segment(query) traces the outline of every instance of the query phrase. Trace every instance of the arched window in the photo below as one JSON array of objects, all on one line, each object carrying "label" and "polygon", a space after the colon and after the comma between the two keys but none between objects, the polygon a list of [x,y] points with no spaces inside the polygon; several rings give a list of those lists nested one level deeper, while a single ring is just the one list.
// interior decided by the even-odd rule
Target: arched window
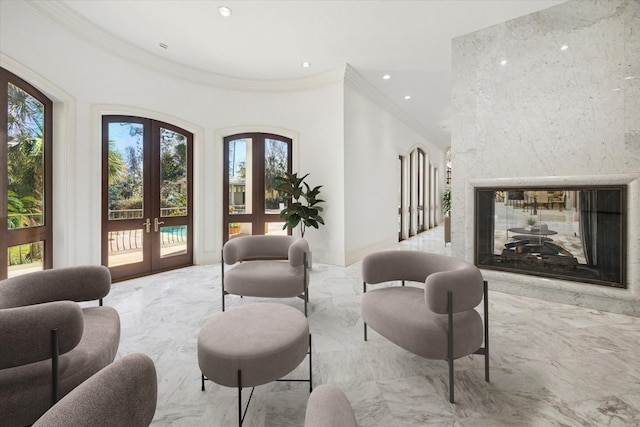
[{"label": "arched window", "polygon": [[408,198],[409,208],[407,213],[408,217],[407,221],[408,225],[408,236],[412,236],[424,231],[434,226],[434,206],[433,177],[436,171],[431,165],[428,155],[421,148],[416,148],[409,153],[409,190]]},{"label": "arched window", "polygon": [[274,178],[292,170],[292,139],[277,135],[262,133],[247,133],[229,136],[224,139],[224,152],[223,183],[224,187],[223,214],[223,241],[226,242],[230,237],[242,235],[287,234],[287,229],[283,230],[284,221],[278,217],[287,200],[275,190]]},{"label": "arched window", "polygon": [[30,84],[6,70],[0,67],[0,104],[3,110],[0,116],[0,128],[7,131],[0,132],[0,279],[14,276],[36,270],[52,268],[53,263],[52,244],[52,105],[52,101]]}]

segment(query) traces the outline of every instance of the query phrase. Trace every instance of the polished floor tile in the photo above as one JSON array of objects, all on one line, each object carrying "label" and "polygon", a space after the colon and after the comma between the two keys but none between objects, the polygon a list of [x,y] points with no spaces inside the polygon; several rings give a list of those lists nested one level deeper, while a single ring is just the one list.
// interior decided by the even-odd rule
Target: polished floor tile
[{"label": "polished floor tile", "polygon": [[[426,360],[403,350],[372,331],[364,343],[360,306],[362,287],[360,263],[345,267],[315,264],[311,273],[309,319],[313,342],[313,384],[333,383],[344,390],[352,405],[360,426],[632,426],[640,424],[640,319],[621,315],[490,291],[491,383],[484,382],[483,356],[464,357],[455,362],[456,404],[448,403],[448,374],[446,362]],[[118,357],[135,352],[147,353],[155,361],[158,377],[158,406],[152,426],[236,426],[238,414],[236,390],[207,382],[205,391],[201,391],[196,349],[197,334],[208,318],[221,311],[220,269],[220,264],[187,268],[114,284],[105,302],[120,311],[122,334]],[[245,426],[266,427],[303,426],[309,384],[277,382],[257,387],[247,413]],[[443,244],[443,229],[439,227],[397,244],[399,249],[426,251],[450,255],[450,247]],[[227,305],[236,306],[267,300],[228,296]],[[303,378],[309,374],[306,360],[290,376]],[[303,310],[302,300],[293,299],[276,300]]]}]

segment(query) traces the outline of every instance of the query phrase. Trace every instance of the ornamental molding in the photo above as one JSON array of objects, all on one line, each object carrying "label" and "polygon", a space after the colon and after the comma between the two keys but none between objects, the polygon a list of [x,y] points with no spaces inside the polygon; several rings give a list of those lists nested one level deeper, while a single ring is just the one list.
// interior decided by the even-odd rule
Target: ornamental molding
[{"label": "ornamental molding", "polygon": [[214,73],[186,66],[166,59],[134,46],[125,40],[97,26],[60,1],[47,1],[25,0],[31,7],[69,32],[85,41],[127,61],[179,79],[220,88],[241,91],[264,92],[281,92],[305,90],[343,81],[344,75],[344,66],[303,78],[275,80],[243,79]]}]

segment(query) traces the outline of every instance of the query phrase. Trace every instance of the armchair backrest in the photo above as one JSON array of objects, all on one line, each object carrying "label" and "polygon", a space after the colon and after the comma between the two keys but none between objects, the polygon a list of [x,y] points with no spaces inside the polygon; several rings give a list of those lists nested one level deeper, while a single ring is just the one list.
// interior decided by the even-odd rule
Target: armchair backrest
[{"label": "armchair backrest", "polygon": [[108,268],[100,265],[87,265],[71,267],[57,268],[39,271],[18,276],[0,281],[0,308],[17,307],[47,302],[67,300],[79,302],[97,300],[103,298],[109,293],[111,285],[111,276]]},{"label": "armchair backrest", "polygon": [[114,362],[89,378],[60,400],[32,425],[35,427],[55,427],[59,426],[76,427],[92,426],[97,427],[145,427],[150,424],[155,413],[157,402],[157,375],[153,361],[147,355],[136,353],[124,357]]},{"label": "armchair backrest", "polygon": [[[23,307],[0,309],[0,342],[4,351],[0,351],[0,369],[10,368],[30,364],[51,358],[51,329],[55,327],[58,331],[58,348],[59,354],[64,354],[77,346],[83,336],[84,324],[82,310],[77,303],[70,301],[57,301],[48,303],[38,304]],[[28,335],[23,331],[29,331]]]},{"label": "armchair backrest", "polygon": [[304,256],[309,250],[308,242],[300,237],[290,236],[280,236],[256,235],[254,236],[244,236],[231,239],[224,244],[223,249],[223,257],[226,264],[231,265],[245,260],[256,259],[287,259],[292,267],[303,266]]},{"label": "armchair backrest", "polygon": [[431,311],[441,314],[447,313],[447,291],[453,291],[453,313],[471,310],[481,302],[483,295],[483,280],[480,270],[475,266],[463,260],[447,256],[420,251],[398,250],[376,252],[368,255],[362,260],[362,274],[364,282],[372,284],[401,280],[420,282],[425,282],[425,302]]},{"label": "armchair backrest", "polygon": [[306,411],[304,427],[357,427],[357,422],[353,410],[349,401],[343,391],[335,386],[328,384],[322,384],[314,389],[308,400]]}]

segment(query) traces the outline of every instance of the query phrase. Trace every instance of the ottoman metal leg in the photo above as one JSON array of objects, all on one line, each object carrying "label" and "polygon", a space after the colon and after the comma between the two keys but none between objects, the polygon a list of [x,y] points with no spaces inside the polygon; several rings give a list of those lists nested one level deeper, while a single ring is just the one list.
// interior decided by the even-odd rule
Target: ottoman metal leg
[{"label": "ottoman metal leg", "polygon": [[241,370],[238,370],[238,412],[239,426],[241,427],[243,423],[247,413],[250,402],[254,393],[255,387],[252,387],[251,393],[247,402],[243,414],[242,409],[242,379]]},{"label": "ottoman metal leg", "polygon": [[307,354],[309,355],[309,379],[278,379],[275,381],[282,382],[309,382],[309,384],[310,394],[313,390],[312,381],[312,336],[313,335],[309,334],[309,350]]}]

